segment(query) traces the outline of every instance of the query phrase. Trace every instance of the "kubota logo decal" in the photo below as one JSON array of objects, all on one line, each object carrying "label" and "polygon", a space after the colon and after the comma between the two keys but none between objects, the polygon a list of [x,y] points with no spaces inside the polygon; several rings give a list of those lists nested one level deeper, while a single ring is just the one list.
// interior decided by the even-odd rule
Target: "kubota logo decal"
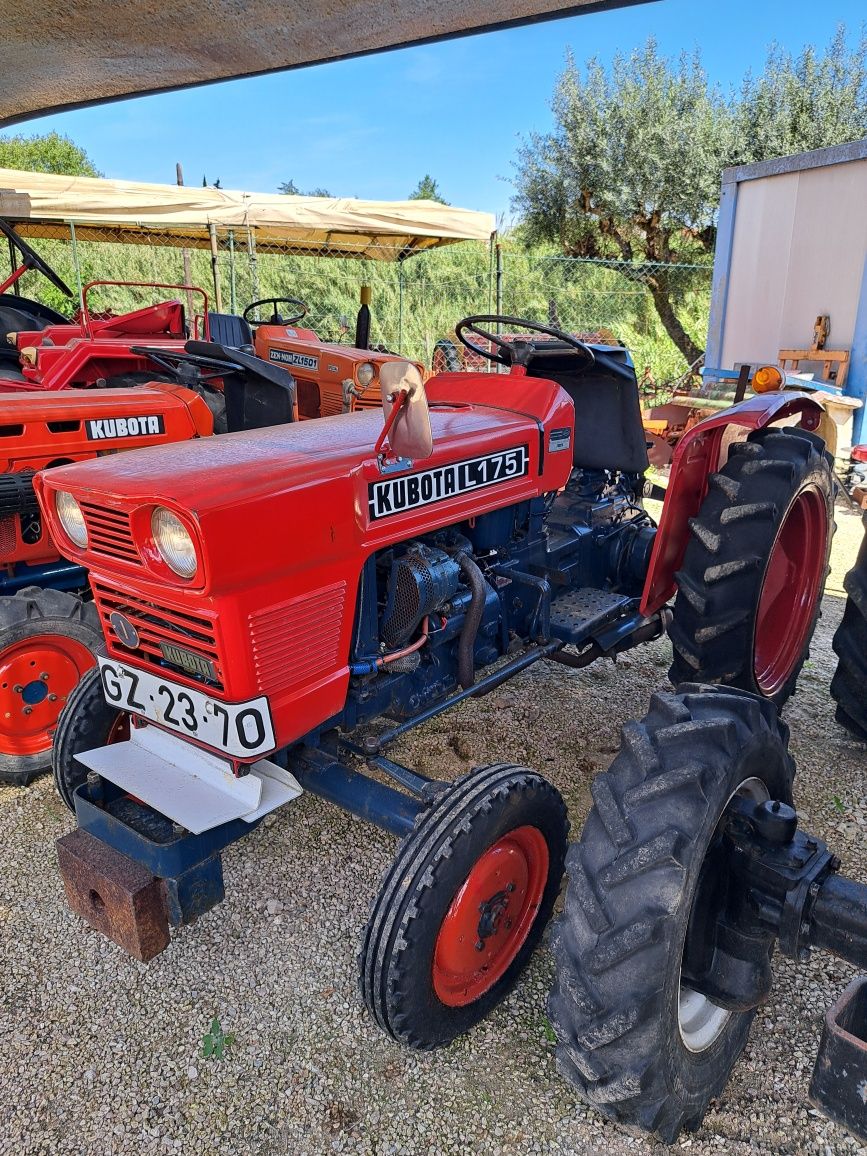
[{"label": "kubota logo decal", "polygon": [[124,417],[96,419],[89,419],[85,422],[87,439],[94,440],[160,435],[165,432],[163,415],[144,415]]},{"label": "kubota logo decal", "polygon": [[268,358],[272,361],[298,368],[314,371],[318,371],[319,361],[318,357],[296,352],[277,349],[270,349]]},{"label": "kubota logo decal", "polygon": [[372,521],[431,504],[498,483],[527,475],[529,468],[529,447],[525,445],[496,453],[430,469],[417,473],[371,483],[369,487],[369,514]]}]

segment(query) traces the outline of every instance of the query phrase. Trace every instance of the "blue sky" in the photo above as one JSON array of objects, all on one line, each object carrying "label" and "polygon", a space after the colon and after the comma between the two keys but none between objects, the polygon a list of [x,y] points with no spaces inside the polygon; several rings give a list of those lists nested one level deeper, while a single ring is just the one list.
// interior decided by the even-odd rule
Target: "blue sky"
[{"label": "blue sky", "polygon": [[291,177],[302,190],[321,185],[337,195],[387,199],[404,198],[429,171],[450,203],[500,213],[509,211],[511,163],[521,134],[550,126],[549,99],[569,48],[579,61],[594,55],[606,61],[619,49],[626,52],[654,35],[667,54],[699,47],[710,76],[725,84],[738,82],[747,69],[761,67],[767,46],[774,40],[796,52],[809,41],[824,46],[841,20],[853,35],[865,17],[864,0],[827,0],[818,10],[813,0],[663,0],[653,4],[561,20],[188,91],[138,99],[46,117],[17,126],[12,132],[61,131],[83,146],[106,177],[173,182],[175,161],[182,161],[188,184],[219,178],[224,187],[269,192]]}]

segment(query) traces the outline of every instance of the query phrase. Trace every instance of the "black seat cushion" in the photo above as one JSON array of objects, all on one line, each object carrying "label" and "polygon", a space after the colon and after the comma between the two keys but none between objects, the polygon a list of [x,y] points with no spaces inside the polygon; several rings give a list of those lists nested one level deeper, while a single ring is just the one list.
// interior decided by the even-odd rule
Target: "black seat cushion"
[{"label": "black seat cushion", "polygon": [[209,312],[208,317],[211,342],[224,347],[235,348],[240,348],[253,345],[253,337],[252,330],[248,322],[238,315]]},{"label": "black seat cushion", "polygon": [[618,470],[624,473],[642,474],[648,467],[646,439],[643,429],[636,376],[628,351],[623,348],[592,345],[596,360],[590,369],[579,352],[559,342],[533,342],[534,348],[527,367],[529,376],[543,377],[556,381],[569,394],[575,404],[575,425],[573,443],[573,463],[577,468]]}]

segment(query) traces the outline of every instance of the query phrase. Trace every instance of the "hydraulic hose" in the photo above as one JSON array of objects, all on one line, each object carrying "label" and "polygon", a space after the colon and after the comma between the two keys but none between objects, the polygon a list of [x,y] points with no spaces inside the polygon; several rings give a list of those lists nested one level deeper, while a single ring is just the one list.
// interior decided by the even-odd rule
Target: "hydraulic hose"
[{"label": "hydraulic hose", "polygon": [[488,586],[481,570],[472,558],[463,552],[456,555],[456,560],[471,592],[471,600],[465,616],[458,643],[458,682],[461,688],[466,690],[475,684],[475,671],[474,646],[484,611]]}]

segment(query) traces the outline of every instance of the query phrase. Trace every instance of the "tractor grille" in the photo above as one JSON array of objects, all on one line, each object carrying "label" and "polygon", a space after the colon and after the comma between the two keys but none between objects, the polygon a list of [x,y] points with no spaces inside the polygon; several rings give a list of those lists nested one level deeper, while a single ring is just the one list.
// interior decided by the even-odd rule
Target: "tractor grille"
[{"label": "tractor grille", "polygon": [[[101,581],[92,580],[92,587],[104,634],[116,650],[149,666],[164,671],[171,671],[219,690],[223,690],[223,670],[214,622],[202,615],[157,604],[133,594],[114,590]],[[119,613],[133,625],[139,637],[139,644],[132,649],[120,645],[110,620],[113,613]],[[186,667],[169,659],[178,649],[191,658]],[[214,669],[214,677],[190,673],[193,667]]]},{"label": "tractor grille", "polygon": [[248,622],[251,648],[260,693],[271,694],[285,691],[305,681],[312,682],[318,677],[334,669],[339,659],[339,649],[347,587],[345,582],[340,582],[309,595],[284,602],[250,614]]},{"label": "tractor grille", "polygon": [[382,403],[381,393],[378,382],[361,391],[359,396],[355,398],[355,409],[381,409]]},{"label": "tractor grille", "polygon": [[141,560],[131,534],[129,514],[123,511],[112,509],[82,501],[81,506],[88,532],[88,548],[93,552],[135,565],[141,565]]}]

